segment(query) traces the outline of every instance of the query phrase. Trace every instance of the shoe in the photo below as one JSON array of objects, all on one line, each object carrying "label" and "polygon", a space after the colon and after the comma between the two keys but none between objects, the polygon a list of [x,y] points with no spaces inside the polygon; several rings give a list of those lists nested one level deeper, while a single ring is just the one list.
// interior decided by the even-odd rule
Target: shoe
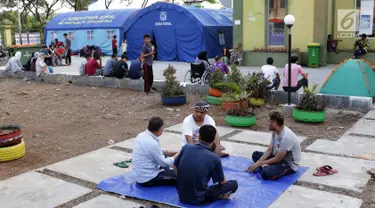
[{"label": "shoe", "polygon": [[155,91],[157,91],[157,88],[153,87],[151,89]]}]

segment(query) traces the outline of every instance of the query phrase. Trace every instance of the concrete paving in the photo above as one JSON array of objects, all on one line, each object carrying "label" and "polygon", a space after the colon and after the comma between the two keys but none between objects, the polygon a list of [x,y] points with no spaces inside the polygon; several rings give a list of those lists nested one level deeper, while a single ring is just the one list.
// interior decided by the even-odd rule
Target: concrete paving
[{"label": "concrete paving", "polygon": [[352,133],[366,135],[375,136],[375,120],[361,119],[348,131],[346,132],[348,133]]},{"label": "concrete paving", "polygon": [[[233,132],[236,129],[226,127],[222,127],[218,126],[216,128],[219,135],[220,136],[224,136],[228,134]],[[182,128],[182,123],[178,124],[168,128],[166,129],[169,130],[178,132],[182,132],[183,126]]]},{"label": "concrete paving", "polygon": [[375,119],[375,110],[370,110],[364,117],[364,118],[371,119]]},{"label": "concrete paving", "polygon": [[114,162],[118,162],[126,160],[131,158],[131,154],[107,148],[103,148],[80,156],[79,156],[63,161],[50,165],[44,168],[68,175],[74,177],[82,179],[90,182],[97,183],[112,176],[120,175],[129,172],[131,169],[131,167],[127,168],[119,168],[113,165]]},{"label": "concrete paving", "polygon": [[[191,69],[189,63],[183,62],[165,62],[155,61],[153,67],[155,80],[165,80],[163,75],[163,70],[167,68],[170,63],[177,69],[176,76],[179,81],[183,82],[186,72]],[[333,69],[337,66],[335,65],[328,65],[320,68],[304,68],[304,71],[309,74],[308,78],[310,84],[318,84],[319,89]],[[73,55],[72,60],[72,66],[67,66],[55,67],[54,69],[56,74],[62,74],[79,75],[78,70],[81,58]],[[257,67],[239,67],[240,71],[245,75],[255,72],[259,72],[261,66]],[[103,66],[110,57],[103,57],[103,62],[102,60]],[[279,72],[282,76],[284,69],[279,67]],[[129,67],[131,62],[128,62]],[[282,90],[281,88],[278,90]]]},{"label": "concrete paving", "polygon": [[357,208],[361,207],[362,200],[347,196],[316,190],[311,189],[298,186],[293,186],[284,192],[282,196],[277,199],[269,208],[286,208],[286,204],[288,208],[328,208],[326,207],[333,208]]},{"label": "concrete paving", "polygon": [[[240,133],[228,138],[228,140],[244,142],[252,143],[257,144],[266,145],[270,144],[271,139],[272,137],[272,133],[270,132],[263,132],[257,131],[245,130]],[[301,142],[307,138],[305,137],[299,137],[301,141]]]},{"label": "concrete paving", "polygon": [[364,156],[374,154],[374,158],[368,158],[371,160],[375,160],[375,151],[374,146],[375,140],[372,138],[359,137],[351,136],[344,136],[337,141],[318,140],[308,147],[307,146],[307,150],[317,152],[347,156],[360,158],[364,158]]},{"label": "concrete paving", "polygon": [[8,208],[17,207],[39,208],[44,207],[55,207],[62,204],[88,193],[92,190],[70,183],[36,172],[29,172],[0,182],[0,195],[1,207]]},{"label": "concrete paving", "polygon": [[78,205],[79,206],[75,206],[75,208],[138,208],[143,205],[132,202],[125,200],[120,199],[112,196],[104,195],[100,195],[100,196]]}]

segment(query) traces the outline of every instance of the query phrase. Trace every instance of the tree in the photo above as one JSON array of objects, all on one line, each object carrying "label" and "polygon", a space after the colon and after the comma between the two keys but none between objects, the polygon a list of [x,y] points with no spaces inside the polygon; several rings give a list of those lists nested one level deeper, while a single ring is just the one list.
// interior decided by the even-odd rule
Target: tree
[{"label": "tree", "polygon": [[61,2],[66,4],[76,11],[88,10],[88,6],[91,2],[91,0],[61,0],[63,1]]},{"label": "tree", "polygon": [[105,5],[106,9],[109,9],[109,6],[116,0],[105,0]]}]

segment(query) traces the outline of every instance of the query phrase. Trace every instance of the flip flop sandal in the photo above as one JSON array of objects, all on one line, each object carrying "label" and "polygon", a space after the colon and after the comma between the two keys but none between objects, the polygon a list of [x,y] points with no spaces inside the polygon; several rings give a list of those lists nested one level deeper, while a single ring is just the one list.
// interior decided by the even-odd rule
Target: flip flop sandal
[{"label": "flip flop sandal", "polygon": [[319,172],[318,170],[315,174],[314,172],[313,175],[318,177],[325,176],[329,175],[327,172],[319,170]]},{"label": "flip flop sandal", "polygon": [[123,162],[127,163],[131,163],[132,161],[132,159],[128,159],[130,160],[126,160]]},{"label": "flip flop sandal", "polygon": [[126,164],[124,160],[123,162],[117,162],[112,165],[114,165],[120,168],[127,168],[130,166]]},{"label": "flip flop sandal", "polygon": [[322,166],[316,169],[318,171],[323,171],[328,173],[326,174],[332,175],[339,172],[338,171],[338,170],[333,169],[332,167],[328,165],[323,165],[325,166]]},{"label": "flip flop sandal", "polygon": [[222,158],[230,157],[229,156],[229,154],[227,153],[223,153],[219,156]]}]

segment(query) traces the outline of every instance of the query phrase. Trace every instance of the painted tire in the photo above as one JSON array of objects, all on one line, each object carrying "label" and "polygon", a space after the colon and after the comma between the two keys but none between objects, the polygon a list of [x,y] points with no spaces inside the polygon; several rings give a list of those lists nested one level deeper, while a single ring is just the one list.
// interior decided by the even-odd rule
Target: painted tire
[{"label": "painted tire", "polygon": [[265,99],[261,98],[249,98],[249,101],[250,105],[255,106],[264,106],[265,102]]},{"label": "painted tire", "polygon": [[221,105],[222,109],[226,110],[224,111],[229,111],[235,109],[239,109],[243,106],[241,106],[241,102],[221,102]]},{"label": "painted tire", "polygon": [[186,95],[178,97],[163,97],[162,95],[161,100],[161,101],[163,105],[182,105],[186,104]]},{"label": "painted tire", "polygon": [[0,162],[5,162],[15,160],[21,158],[25,155],[25,144],[23,140],[18,144],[13,146],[5,147],[0,148]]},{"label": "painted tire", "polygon": [[[6,126],[0,126],[0,140],[6,140],[19,136],[23,135],[22,134],[21,128],[18,126],[13,125],[10,125]],[[5,133],[5,130],[11,131],[9,133]]]},{"label": "painted tire", "polygon": [[209,90],[209,95],[216,97],[221,97],[222,96],[222,92],[221,91],[210,87]]},{"label": "painted tire", "polygon": [[256,124],[256,116],[246,117],[242,117],[232,116],[226,115],[225,118],[226,123],[231,126],[238,127],[250,127]]},{"label": "painted tire", "polygon": [[326,116],[325,111],[319,112],[299,111],[301,110],[294,109],[293,112],[293,117],[296,121],[300,121],[310,123],[321,123],[325,121]]},{"label": "painted tire", "polygon": [[219,97],[209,96],[207,96],[207,101],[209,104],[216,105],[221,105],[221,101]]}]

